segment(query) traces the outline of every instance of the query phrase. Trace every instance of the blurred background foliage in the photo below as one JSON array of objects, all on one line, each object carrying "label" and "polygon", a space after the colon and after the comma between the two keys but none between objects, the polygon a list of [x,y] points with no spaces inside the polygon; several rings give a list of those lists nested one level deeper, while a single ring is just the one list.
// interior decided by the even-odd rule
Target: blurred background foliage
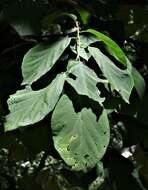
[{"label": "blurred background foliage", "polygon": [[[126,54],[134,65],[142,75],[148,84],[148,63],[147,59],[148,45],[148,0],[142,0],[138,1],[134,0],[82,0],[12,0],[0,0],[0,127],[0,190],[30,190],[34,189],[45,190],[51,189],[52,190],[95,190],[99,189],[104,190],[123,190],[127,189],[142,190],[148,189],[148,118],[147,114],[148,108],[148,90],[146,89],[144,97],[140,100],[135,90],[132,93],[129,105],[125,104],[120,98],[109,96],[105,103],[108,108],[116,108],[116,112],[114,112],[110,115],[111,135],[110,145],[102,161],[104,168],[103,172],[100,166],[85,174],[71,171],[60,158],[54,148],[51,136],[51,132],[48,127],[49,119],[45,118],[42,122],[37,123],[36,127],[32,126],[22,130],[17,130],[12,132],[4,133],[3,128],[3,123],[8,112],[7,101],[8,97],[19,89],[22,81],[21,68],[21,63],[24,55],[32,46],[41,41],[47,40],[51,40],[55,37],[62,35],[70,29],[70,23],[66,20],[61,19],[58,25],[48,25],[48,17],[57,14],[61,11],[69,11],[78,15],[81,22],[82,29],[90,28],[94,28],[108,35],[121,46]],[[101,187],[98,183],[102,183]]]}]

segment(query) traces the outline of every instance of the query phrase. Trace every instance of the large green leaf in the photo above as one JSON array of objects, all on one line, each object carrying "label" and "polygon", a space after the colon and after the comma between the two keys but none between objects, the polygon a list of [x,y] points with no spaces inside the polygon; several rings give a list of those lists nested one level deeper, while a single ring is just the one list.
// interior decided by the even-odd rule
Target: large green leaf
[{"label": "large green leaf", "polygon": [[108,80],[114,89],[118,91],[121,95],[124,100],[128,103],[129,103],[129,98],[134,85],[134,82],[130,72],[128,69],[124,70],[122,70],[119,68],[106,56],[98,49],[93,47],[90,47],[88,48],[90,53],[93,57],[99,66],[102,71],[104,75]]},{"label": "large green leaf", "polygon": [[94,100],[95,101],[99,102],[101,105],[104,100],[105,99],[100,97],[100,92],[96,85],[100,82],[104,82],[105,81],[97,77],[96,73],[88,67],[83,64],[82,62],[78,61],[70,61],[68,65],[68,71],[69,75],[70,73],[74,75],[76,78],[75,80],[69,77],[66,79],[69,84],[75,89],[77,93],[81,95],[85,95]]},{"label": "large green leaf", "polygon": [[129,63],[129,62],[126,56],[120,47],[110,38],[102,33],[99,32],[93,29],[89,29],[83,32],[87,32],[90,33],[96,36],[97,38],[105,43],[114,57],[120,62],[124,65],[128,65]]},{"label": "large green leaf", "polygon": [[81,112],[77,113],[74,110],[72,103],[66,95],[63,95],[57,105],[53,113],[51,124],[53,135],[54,144],[56,149],[67,164],[72,167],[73,170],[81,170],[86,171],[91,168],[95,166],[98,161],[102,158],[105,152],[109,142],[110,137],[110,133],[108,120],[106,111],[104,110],[98,120],[97,122],[96,117],[90,109],[83,108]]},{"label": "large green leaf", "polygon": [[64,82],[66,77],[65,72],[64,74],[60,74],[54,79],[50,85],[43,89],[38,91],[33,91],[30,89],[21,90],[17,92],[9,98],[8,103],[10,111],[10,113],[6,118],[5,127],[5,131],[8,131],[16,129],[20,127],[25,126],[36,123],[37,122],[43,119],[48,113],[52,111],[56,104],[58,100],[63,89]]},{"label": "large green leaf", "polygon": [[66,48],[69,44],[71,40],[71,38],[69,38],[68,36],[66,37],[61,38],[52,44],[46,44],[42,43],[31,49],[25,56],[23,60],[22,66],[22,70],[24,81],[23,79],[23,84],[31,84],[38,79],[43,75],[49,71],[60,57]]}]

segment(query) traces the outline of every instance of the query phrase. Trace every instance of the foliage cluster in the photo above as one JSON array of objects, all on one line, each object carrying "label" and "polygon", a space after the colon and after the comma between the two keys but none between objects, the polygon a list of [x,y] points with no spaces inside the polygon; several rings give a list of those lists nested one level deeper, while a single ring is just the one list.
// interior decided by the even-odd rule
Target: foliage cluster
[{"label": "foliage cluster", "polygon": [[[126,188],[144,190],[148,187],[147,164],[148,133],[147,107],[147,94],[146,85],[148,72],[145,60],[146,54],[141,51],[143,47],[148,49],[146,32],[148,27],[145,21],[148,15],[145,3],[140,8],[136,5],[123,4],[122,1],[96,0],[91,1],[71,0],[58,0],[54,1],[42,0],[1,0],[0,30],[2,42],[0,48],[0,104],[1,118],[0,141],[0,189],[20,189],[27,190],[35,188],[41,190],[51,189],[56,190],[86,190],[111,190],[121,190]],[[130,153],[131,158],[126,158],[125,153]],[[143,17],[140,15],[143,10]]]}]

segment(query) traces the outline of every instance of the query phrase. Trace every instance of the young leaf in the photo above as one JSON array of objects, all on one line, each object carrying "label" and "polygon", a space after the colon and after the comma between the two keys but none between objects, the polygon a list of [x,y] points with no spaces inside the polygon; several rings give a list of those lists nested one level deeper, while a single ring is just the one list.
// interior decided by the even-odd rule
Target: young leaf
[{"label": "young leaf", "polygon": [[70,61],[68,65],[68,71],[69,75],[70,73],[74,75],[76,78],[75,80],[69,77],[66,79],[69,84],[75,89],[77,93],[81,95],[85,95],[97,102],[101,105],[104,100],[105,99],[100,97],[100,92],[96,85],[100,82],[103,82],[104,80],[99,79],[94,71],[89,68],[90,67],[85,66],[82,62],[78,61]]},{"label": "young leaf", "polygon": [[74,110],[72,103],[66,95],[63,95],[59,101],[53,113],[52,118],[51,124],[53,135],[54,144],[56,149],[67,164],[72,167],[73,170],[79,171],[81,170],[86,171],[94,167],[97,163],[103,156],[109,143],[110,135],[109,125],[106,111],[104,110],[101,115],[98,121],[96,121],[96,117],[90,109],[83,108],[81,112],[77,113]]},{"label": "young leaf", "polygon": [[113,56],[120,62],[124,65],[127,66],[129,64],[128,60],[126,56],[120,47],[111,39],[107,36],[102,33],[99,32],[93,29],[89,29],[83,32],[87,32],[90,33],[96,36],[97,38],[105,43],[112,53]]},{"label": "young leaf", "polygon": [[22,84],[31,84],[35,81],[39,79],[42,75],[46,74],[54,65],[56,62],[60,57],[66,48],[69,44],[71,40],[72,39],[67,36],[60,39],[52,44],[49,45],[42,43],[31,49],[25,56],[23,60],[22,66],[22,70],[23,76],[24,79]]},{"label": "young leaf", "polygon": [[65,73],[64,74],[60,74],[54,79],[50,85],[43,89],[38,91],[33,91],[30,89],[21,90],[17,92],[9,98],[8,103],[10,111],[10,113],[6,118],[5,127],[5,131],[8,131],[16,129],[20,127],[25,126],[36,123],[37,122],[43,119],[48,113],[52,111],[56,104],[59,98],[62,91],[66,76]]},{"label": "young leaf", "polygon": [[106,56],[98,49],[93,47],[90,47],[88,48],[90,53],[93,57],[99,66],[104,75],[113,87],[113,88],[119,92],[124,100],[128,103],[129,103],[129,98],[134,85],[134,82],[132,77],[131,74],[128,69],[124,70],[122,70],[119,68]]}]

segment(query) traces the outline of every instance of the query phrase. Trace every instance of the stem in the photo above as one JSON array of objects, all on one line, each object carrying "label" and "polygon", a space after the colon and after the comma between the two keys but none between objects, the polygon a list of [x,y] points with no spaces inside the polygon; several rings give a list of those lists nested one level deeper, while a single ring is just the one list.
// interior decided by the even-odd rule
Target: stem
[{"label": "stem", "polygon": [[79,23],[80,22],[76,21],[77,35],[76,40],[77,44],[77,48],[76,52],[77,50],[77,55],[76,60],[80,60],[80,54],[79,56],[80,48],[80,30]]}]

